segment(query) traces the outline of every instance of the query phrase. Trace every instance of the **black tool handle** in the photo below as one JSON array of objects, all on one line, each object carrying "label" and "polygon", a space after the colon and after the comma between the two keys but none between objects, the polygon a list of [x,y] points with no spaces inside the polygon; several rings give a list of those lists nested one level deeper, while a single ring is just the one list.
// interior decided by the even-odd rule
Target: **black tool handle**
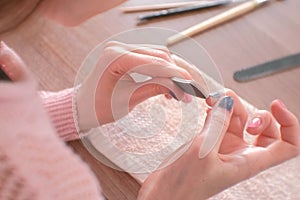
[{"label": "black tool handle", "polygon": [[232,2],[232,0],[219,0],[221,1],[216,1],[198,4],[190,6],[186,6],[177,8],[168,9],[155,12],[154,12],[150,14],[140,16],[137,18],[141,21],[144,21],[156,18],[173,15],[182,13],[200,10],[215,7],[222,6],[228,4]]}]

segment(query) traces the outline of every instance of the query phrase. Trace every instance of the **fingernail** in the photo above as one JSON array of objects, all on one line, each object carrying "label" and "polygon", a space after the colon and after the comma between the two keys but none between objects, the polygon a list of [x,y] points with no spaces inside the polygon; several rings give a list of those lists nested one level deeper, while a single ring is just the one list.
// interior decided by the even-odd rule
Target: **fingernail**
[{"label": "fingernail", "polygon": [[277,99],[278,103],[280,104],[281,108],[286,109],[287,109],[286,105],[279,99]]},{"label": "fingernail", "polygon": [[230,96],[228,96],[224,97],[219,103],[218,106],[224,108],[230,112],[232,110],[234,101]]},{"label": "fingernail", "polygon": [[208,95],[213,98],[215,100],[217,100],[222,96],[220,92],[214,92]]},{"label": "fingernail", "polygon": [[176,96],[174,92],[170,91],[169,93],[172,97],[178,101],[180,100],[176,97]]},{"label": "fingernail", "polygon": [[260,126],[261,124],[261,119],[258,117],[253,118],[249,123],[248,126],[250,128],[256,128]]},{"label": "fingernail", "polygon": [[186,103],[190,103],[192,100],[192,96],[188,94],[185,93],[183,98],[183,102]]}]

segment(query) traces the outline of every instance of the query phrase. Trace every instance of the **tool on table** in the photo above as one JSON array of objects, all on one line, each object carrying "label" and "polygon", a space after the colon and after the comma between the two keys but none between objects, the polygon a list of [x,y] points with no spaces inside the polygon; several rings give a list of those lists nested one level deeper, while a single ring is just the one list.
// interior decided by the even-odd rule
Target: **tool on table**
[{"label": "tool on table", "polygon": [[178,14],[183,13],[194,11],[197,11],[201,10],[215,7],[222,6],[229,4],[233,2],[233,0],[220,0],[216,1],[204,2],[199,2],[199,3],[187,6],[183,6],[181,7],[168,9],[155,12],[148,14],[142,15],[138,17],[141,23],[147,22],[149,20],[164,17]]},{"label": "tool on table", "polygon": [[240,82],[244,82],[260,78],[286,70],[291,69],[296,67],[300,67],[300,53],[299,53],[291,55],[261,64],[251,67],[240,70],[235,72],[233,76],[236,81]]},{"label": "tool on table", "polygon": [[210,1],[200,1],[202,2],[196,1],[189,1],[185,2],[182,2],[166,3],[150,5],[131,6],[127,7],[121,7],[120,10],[125,13],[134,12],[150,11],[166,9],[175,8],[183,6],[188,6],[197,4],[201,3],[208,2]]},{"label": "tool on table", "polygon": [[224,12],[209,19],[205,21],[191,27],[179,33],[172,36],[167,39],[167,45],[172,45],[180,41],[211,28],[235,18],[247,13],[259,7],[265,3],[269,1],[270,0],[252,0],[241,4]]},{"label": "tool on table", "polygon": [[5,72],[0,68],[0,81],[11,81],[11,80]]}]

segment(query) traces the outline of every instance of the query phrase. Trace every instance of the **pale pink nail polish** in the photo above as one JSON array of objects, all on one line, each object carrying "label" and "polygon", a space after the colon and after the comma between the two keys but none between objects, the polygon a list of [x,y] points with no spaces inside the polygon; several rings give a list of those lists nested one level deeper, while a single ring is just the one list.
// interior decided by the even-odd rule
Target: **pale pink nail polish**
[{"label": "pale pink nail polish", "polygon": [[256,117],[252,119],[248,125],[249,128],[256,128],[260,126],[261,124],[261,119],[257,117]]}]

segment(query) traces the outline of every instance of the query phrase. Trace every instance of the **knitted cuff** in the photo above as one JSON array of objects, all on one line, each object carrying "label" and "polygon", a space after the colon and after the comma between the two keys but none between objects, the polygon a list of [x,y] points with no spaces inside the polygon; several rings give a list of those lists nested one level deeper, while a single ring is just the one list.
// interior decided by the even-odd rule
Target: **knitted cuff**
[{"label": "knitted cuff", "polygon": [[77,113],[76,109],[73,96],[75,95],[77,88],[71,88],[67,89],[57,92],[45,92],[43,91],[39,93],[41,97],[45,108],[47,110],[51,120],[58,134],[63,140],[67,141],[74,140],[79,138],[79,132],[77,118]]}]

